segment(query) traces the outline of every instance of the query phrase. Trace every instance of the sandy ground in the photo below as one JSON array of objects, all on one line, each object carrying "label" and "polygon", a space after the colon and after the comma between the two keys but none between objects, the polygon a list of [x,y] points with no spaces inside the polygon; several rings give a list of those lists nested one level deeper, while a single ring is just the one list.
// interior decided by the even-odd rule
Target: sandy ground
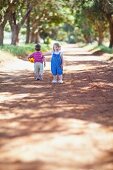
[{"label": "sandy ground", "polygon": [[[64,47],[65,53],[64,58],[65,62],[64,71],[64,84],[51,84],[52,77],[50,71],[50,57],[47,57],[47,65],[45,69],[44,77],[44,81],[35,81],[33,77],[33,64],[26,61],[15,58],[6,53],[0,52],[1,59],[0,68],[0,170],[113,170],[113,69],[112,64],[107,62],[107,55],[86,50],[85,48],[80,48],[74,45],[69,45]],[[6,61],[9,57],[10,59]]]}]

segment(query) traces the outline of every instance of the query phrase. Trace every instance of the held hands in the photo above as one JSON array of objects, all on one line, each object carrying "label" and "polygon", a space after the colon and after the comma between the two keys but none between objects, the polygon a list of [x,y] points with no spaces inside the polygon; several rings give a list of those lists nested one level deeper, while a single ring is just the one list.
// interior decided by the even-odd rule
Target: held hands
[{"label": "held hands", "polygon": [[63,70],[63,64],[60,65]]},{"label": "held hands", "polygon": [[44,61],[44,67],[46,67],[46,63]]}]

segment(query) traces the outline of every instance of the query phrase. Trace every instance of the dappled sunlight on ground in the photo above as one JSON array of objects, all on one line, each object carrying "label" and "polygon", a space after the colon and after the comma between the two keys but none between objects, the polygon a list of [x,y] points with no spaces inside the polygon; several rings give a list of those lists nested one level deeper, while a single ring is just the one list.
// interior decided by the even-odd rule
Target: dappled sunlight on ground
[{"label": "dappled sunlight on ground", "polygon": [[18,94],[11,95],[11,93],[7,92],[5,93],[1,93],[0,103],[1,102],[3,102],[7,100],[8,98],[8,101],[14,101],[16,99],[17,100],[24,97],[26,97],[30,94],[20,94],[16,95]]},{"label": "dappled sunlight on ground", "polygon": [[[95,123],[91,123],[87,121],[78,120],[76,119],[71,119],[57,118],[54,120],[46,120],[45,124],[41,123],[42,122],[35,124],[33,122],[31,127],[29,123],[18,124],[20,123],[15,121],[15,124],[11,123],[11,122],[7,124],[8,129],[7,133],[1,141],[0,158],[1,161],[7,160],[7,163],[21,162],[23,163],[40,161],[44,162],[45,166],[44,167],[43,163],[39,169],[43,169],[43,167],[48,170],[48,166],[55,170],[60,169],[70,169],[78,168],[90,167],[94,167],[98,170],[100,165],[103,166],[105,161],[109,162],[109,166],[112,170],[112,165],[113,157],[109,157],[113,147],[113,134],[110,130],[99,124]],[[30,119],[26,119],[27,122]],[[18,130],[18,134],[16,133]]]},{"label": "dappled sunlight on ground", "polygon": [[50,73],[50,57],[47,58],[47,67],[45,68],[44,79],[43,81],[35,81],[33,75],[33,64],[15,58],[13,62],[5,63],[0,68],[0,137],[0,170],[113,170],[113,97],[113,93],[112,89],[113,87],[112,70],[109,69],[107,61],[102,59],[102,56],[89,56],[92,54],[86,50],[72,46],[71,51],[71,55],[64,55],[65,62],[64,71],[64,84],[51,84],[52,77]]}]

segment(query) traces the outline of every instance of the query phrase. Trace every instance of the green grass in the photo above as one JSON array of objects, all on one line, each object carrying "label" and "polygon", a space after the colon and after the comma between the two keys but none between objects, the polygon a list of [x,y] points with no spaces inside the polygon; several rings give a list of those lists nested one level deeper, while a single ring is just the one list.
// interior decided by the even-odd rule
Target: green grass
[{"label": "green grass", "polygon": [[109,48],[103,45],[99,46],[100,50],[106,53],[113,54],[113,48]]},{"label": "green grass", "polygon": [[[35,44],[22,44],[17,46],[11,45],[6,45],[0,46],[0,50],[8,52],[15,56],[22,57],[24,57],[31,53],[35,51]],[[44,44],[41,45],[41,49],[44,53],[44,51],[48,51],[50,49],[48,45]]]},{"label": "green grass", "polygon": [[[110,48],[103,45],[102,45],[98,47],[100,50],[101,51],[108,54],[113,54],[113,48]],[[113,60],[113,56],[110,56],[108,60]]]},{"label": "green grass", "polygon": [[[35,51],[35,44],[22,44],[20,45],[15,46],[13,45],[6,45],[0,46],[0,50],[11,53],[13,56],[21,57],[22,58],[28,55],[29,54],[30,54]],[[90,45],[86,45],[86,48],[91,51],[94,50],[99,50],[105,53],[112,54],[113,54],[113,48],[111,49],[103,45],[99,46],[95,45],[97,44],[92,44]],[[50,50],[50,49],[49,45],[45,44],[41,44],[41,50],[44,52]],[[113,57],[111,57],[111,61],[113,58]]]},{"label": "green grass", "polygon": [[105,53],[112,54],[113,54],[113,48],[110,48],[104,45],[102,45],[98,46],[97,43],[91,43],[93,44],[89,44],[83,45],[85,44],[81,45],[81,47],[85,47],[87,49],[91,51],[95,50],[99,50]]}]

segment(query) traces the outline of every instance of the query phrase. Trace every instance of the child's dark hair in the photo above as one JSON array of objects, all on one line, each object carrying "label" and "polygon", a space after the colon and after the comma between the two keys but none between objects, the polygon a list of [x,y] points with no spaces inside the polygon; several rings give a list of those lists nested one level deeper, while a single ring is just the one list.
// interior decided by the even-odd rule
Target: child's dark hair
[{"label": "child's dark hair", "polygon": [[38,51],[42,50],[41,49],[41,45],[40,44],[36,44],[35,46],[35,50]]}]

